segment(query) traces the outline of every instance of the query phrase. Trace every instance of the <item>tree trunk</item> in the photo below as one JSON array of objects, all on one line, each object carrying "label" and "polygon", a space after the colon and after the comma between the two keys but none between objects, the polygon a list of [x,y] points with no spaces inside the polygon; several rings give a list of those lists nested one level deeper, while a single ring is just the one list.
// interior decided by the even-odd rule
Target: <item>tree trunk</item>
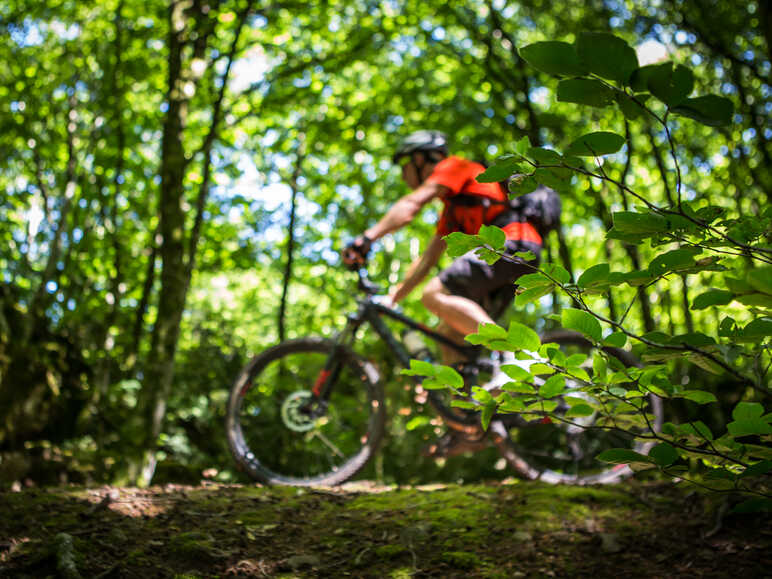
[{"label": "tree trunk", "polygon": [[283,278],[282,293],[278,316],[278,334],[280,342],[285,340],[286,334],[285,322],[288,293],[292,277],[292,269],[294,257],[295,239],[294,233],[295,227],[298,187],[298,178],[301,174],[303,157],[303,151],[304,147],[301,134],[301,141],[298,147],[296,161],[296,165],[290,180],[290,186],[292,191],[288,229],[287,248],[287,255]]}]

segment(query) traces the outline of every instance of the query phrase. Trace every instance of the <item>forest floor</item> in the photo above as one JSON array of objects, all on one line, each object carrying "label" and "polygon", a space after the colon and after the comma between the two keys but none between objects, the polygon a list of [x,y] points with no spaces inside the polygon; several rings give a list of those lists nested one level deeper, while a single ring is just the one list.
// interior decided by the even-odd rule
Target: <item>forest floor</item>
[{"label": "forest floor", "polygon": [[707,497],[676,485],[631,482],[607,487],[559,487],[522,482],[414,487],[379,487],[362,481],[334,489],[301,489],[234,485],[168,486],[145,489],[106,487],[91,489],[70,487],[0,492],[0,576],[5,577],[312,577],[670,577],[772,577],[772,528],[769,515],[728,515],[723,497]]}]

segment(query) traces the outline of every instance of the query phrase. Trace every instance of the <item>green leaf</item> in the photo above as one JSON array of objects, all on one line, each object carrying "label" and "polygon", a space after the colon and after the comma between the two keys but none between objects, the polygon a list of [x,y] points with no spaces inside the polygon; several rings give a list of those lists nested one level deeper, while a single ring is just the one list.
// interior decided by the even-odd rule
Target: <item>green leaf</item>
[{"label": "green leaf", "polygon": [[553,375],[544,382],[539,389],[539,395],[544,398],[552,398],[564,392],[565,388],[565,376],[559,375]]},{"label": "green leaf", "polygon": [[539,336],[534,330],[522,324],[512,321],[509,326],[507,338],[509,342],[515,345],[520,349],[531,351],[537,351],[541,344]]},{"label": "green leaf", "polygon": [[573,406],[563,415],[567,418],[582,417],[591,416],[595,411],[593,408],[585,403],[580,403]]},{"label": "green leaf", "polygon": [[514,177],[508,181],[507,187],[510,193],[516,196],[524,195],[535,191],[539,186],[538,181],[531,175],[520,175]]},{"label": "green leaf", "polygon": [[523,394],[535,394],[536,392],[535,388],[529,384],[522,382],[508,382],[502,386],[502,389],[508,392],[518,393]]},{"label": "green leaf", "polygon": [[598,80],[590,79],[576,78],[563,80],[559,82],[557,92],[557,100],[560,102],[568,102],[586,105],[596,107],[605,107],[614,103],[614,91]]},{"label": "green leaf", "polygon": [[668,467],[679,459],[679,455],[675,448],[671,445],[663,442],[653,447],[649,452],[649,456],[654,459],[657,465],[661,467]]},{"label": "green leaf", "polygon": [[480,241],[476,236],[458,232],[453,232],[443,238],[447,245],[447,251],[450,257],[459,257],[475,249],[481,245]]},{"label": "green leaf", "polygon": [[603,344],[609,346],[613,347],[622,348],[626,345],[627,341],[627,335],[622,332],[614,332],[609,335],[603,340]]},{"label": "green leaf", "polygon": [[526,155],[527,151],[531,148],[530,140],[529,140],[528,136],[524,136],[516,142],[515,147],[515,152],[520,155]]},{"label": "green leaf", "polygon": [[586,156],[601,156],[618,152],[625,143],[625,138],[615,133],[603,131],[586,134],[573,141],[565,151],[565,155]]},{"label": "green leaf", "polygon": [[502,229],[496,226],[482,225],[478,233],[479,238],[495,250],[503,250],[506,242],[506,235]]},{"label": "green leaf", "polygon": [[700,310],[717,305],[728,305],[734,298],[734,294],[729,291],[714,289],[712,289],[698,296],[692,301],[692,305],[690,309],[695,310]]},{"label": "green leaf", "polygon": [[590,72],[606,79],[616,80],[621,83],[626,83],[632,74],[638,67],[638,62],[635,50],[622,39],[611,34],[599,32],[584,32],[579,35],[576,44],[576,48],[580,61],[589,68]]},{"label": "green leaf", "polygon": [[638,94],[634,95],[634,98],[624,93],[615,93],[615,99],[625,118],[629,120],[634,120],[645,115],[646,109],[644,108],[646,100],[648,100],[649,96],[648,94]]},{"label": "green leaf", "polygon": [[[567,368],[578,367],[582,365],[587,359],[587,354],[581,353],[577,353],[571,355],[566,359],[564,364]],[[558,350],[559,353],[563,351]]]},{"label": "green leaf", "polygon": [[653,213],[642,213],[622,211],[613,213],[612,217],[614,228],[623,233],[639,235],[644,234],[662,233],[669,230],[668,221],[661,216]]},{"label": "green leaf", "polygon": [[772,336],[772,321],[760,318],[752,321],[743,328],[740,336],[742,341],[751,341],[760,342],[769,337]]},{"label": "green leaf", "polygon": [[746,280],[749,285],[760,292],[772,295],[772,266],[765,266],[751,269],[747,275]]},{"label": "green leaf", "polygon": [[610,271],[610,266],[606,263],[601,263],[592,266],[583,272],[579,277],[576,284],[581,288],[588,288],[604,284],[608,282],[608,278]]},{"label": "green leaf", "polygon": [[453,368],[446,366],[437,366],[436,379],[441,382],[457,389],[463,388],[464,384],[463,377]]},{"label": "green leaf", "polygon": [[450,403],[451,407],[472,410],[476,409],[477,405],[473,402],[466,400],[457,399],[453,399]]},{"label": "green leaf", "polygon": [[772,434],[772,425],[762,419],[763,418],[744,418],[730,422],[727,426],[727,430],[732,436],[737,437],[756,435],[765,435]]},{"label": "green leaf", "polygon": [[692,119],[709,126],[722,126],[731,124],[734,111],[733,102],[726,98],[713,95],[708,95],[699,97],[687,99],[671,109],[672,112]]},{"label": "green leaf", "polygon": [[654,463],[654,459],[631,450],[627,449],[616,448],[604,451],[597,455],[596,459],[601,461],[615,464],[644,463]]},{"label": "green leaf", "polygon": [[480,259],[491,265],[495,264],[501,257],[497,252],[484,247],[482,247],[475,250],[475,255]]},{"label": "green leaf", "polygon": [[521,381],[528,380],[532,378],[531,374],[526,370],[520,366],[515,364],[506,364],[501,366],[501,370],[508,376],[514,380]]},{"label": "green leaf", "polygon": [[475,345],[485,344],[486,343],[493,340],[507,340],[507,331],[503,328],[494,323],[490,323],[486,324],[480,324],[477,334],[470,334],[466,336],[465,340]]},{"label": "green leaf", "polygon": [[694,250],[686,248],[682,248],[666,252],[655,257],[650,263],[648,269],[654,275],[662,275],[667,272],[673,271],[677,272],[688,268],[694,266]]},{"label": "green leaf", "polygon": [[706,440],[710,441],[714,440],[713,434],[707,426],[701,421],[694,421],[688,424],[683,424],[678,427],[679,432],[695,438],[701,441]]},{"label": "green leaf", "polygon": [[557,41],[544,41],[531,44],[518,50],[519,55],[534,68],[548,74],[567,76],[580,76],[586,74],[587,70],[580,62],[574,46],[568,43]]},{"label": "green leaf", "polygon": [[528,150],[528,156],[538,164],[541,165],[554,165],[559,164],[562,160],[561,154],[551,149],[547,149],[542,147],[533,147]]},{"label": "green leaf", "polygon": [[575,330],[580,332],[594,341],[599,343],[602,339],[602,329],[599,322],[592,315],[585,311],[573,308],[564,308],[561,313],[561,323],[563,327]]},{"label": "green leaf", "polygon": [[481,414],[481,425],[483,430],[487,431],[488,427],[493,416],[496,410],[496,403],[492,401],[484,405]]},{"label": "green leaf", "polygon": [[543,272],[547,275],[561,283],[564,284],[568,283],[570,280],[570,275],[568,271],[560,265],[554,264],[545,264],[542,268]]},{"label": "green leaf", "polygon": [[670,61],[660,64],[648,65],[636,70],[631,79],[631,87],[637,91],[647,91],[670,107],[676,106],[684,101],[692,91],[694,86],[694,79],[692,71],[681,65],[674,66]]},{"label": "green leaf", "polygon": [[701,390],[687,390],[677,394],[676,397],[680,397],[700,404],[704,404],[718,401],[712,393]]},{"label": "green leaf", "polygon": [[400,374],[414,376],[434,376],[436,372],[433,364],[425,361],[414,359],[410,359],[410,368],[402,370]]},{"label": "green leaf", "polygon": [[536,300],[549,293],[550,293],[552,286],[544,286],[531,288],[517,294],[515,301],[516,307],[521,307],[530,302]]},{"label": "green leaf", "polygon": [[633,72],[630,79],[630,88],[634,91],[640,93],[645,93],[650,91],[649,84],[652,78],[664,76],[668,74],[668,70],[672,72],[672,63],[666,61],[665,63],[651,64],[640,67]]},{"label": "green leaf", "polygon": [[732,411],[732,416],[735,420],[739,420],[760,418],[764,412],[764,408],[761,404],[754,402],[739,402]]},{"label": "green leaf", "polygon": [[492,183],[504,181],[514,174],[522,171],[519,159],[510,157],[509,159],[498,160],[475,178],[478,183]]}]

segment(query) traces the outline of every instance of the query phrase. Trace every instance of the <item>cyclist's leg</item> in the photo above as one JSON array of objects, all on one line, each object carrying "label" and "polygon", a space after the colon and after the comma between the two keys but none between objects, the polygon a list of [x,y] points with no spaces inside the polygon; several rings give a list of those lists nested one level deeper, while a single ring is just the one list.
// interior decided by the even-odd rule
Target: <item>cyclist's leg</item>
[{"label": "cyclist's leg", "polygon": [[[503,288],[512,287],[516,279],[526,273],[533,272],[538,263],[538,257],[529,263],[518,258],[512,259],[502,259],[491,265],[479,258],[473,250],[457,259],[448,267],[426,285],[422,299],[423,304],[451,327],[465,336],[476,331],[481,323],[494,323],[493,319],[486,308],[490,306],[490,297]],[[541,249],[539,245],[526,242],[507,241],[506,251],[510,254],[528,250],[537,255]]]},{"label": "cyclist's leg", "polygon": [[452,334],[463,336],[476,332],[481,323],[493,323],[492,319],[480,304],[466,297],[452,293],[443,283],[440,277],[435,277],[426,285],[422,298],[422,303],[443,321],[448,329],[454,331],[446,333],[450,338]]}]

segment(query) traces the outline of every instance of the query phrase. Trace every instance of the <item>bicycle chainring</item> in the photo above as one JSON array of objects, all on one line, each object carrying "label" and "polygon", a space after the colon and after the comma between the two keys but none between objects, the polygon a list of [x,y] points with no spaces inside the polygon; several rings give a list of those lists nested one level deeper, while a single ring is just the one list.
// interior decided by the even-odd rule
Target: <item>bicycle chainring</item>
[{"label": "bicycle chainring", "polygon": [[311,403],[313,396],[311,391],[304,390],[294,392],[287,397],[282,404],[281,409],[281,415],[284,425],[291,430],[297,432],[306,432],[314,428],[315,424],[315,416],[306,410]]}]

